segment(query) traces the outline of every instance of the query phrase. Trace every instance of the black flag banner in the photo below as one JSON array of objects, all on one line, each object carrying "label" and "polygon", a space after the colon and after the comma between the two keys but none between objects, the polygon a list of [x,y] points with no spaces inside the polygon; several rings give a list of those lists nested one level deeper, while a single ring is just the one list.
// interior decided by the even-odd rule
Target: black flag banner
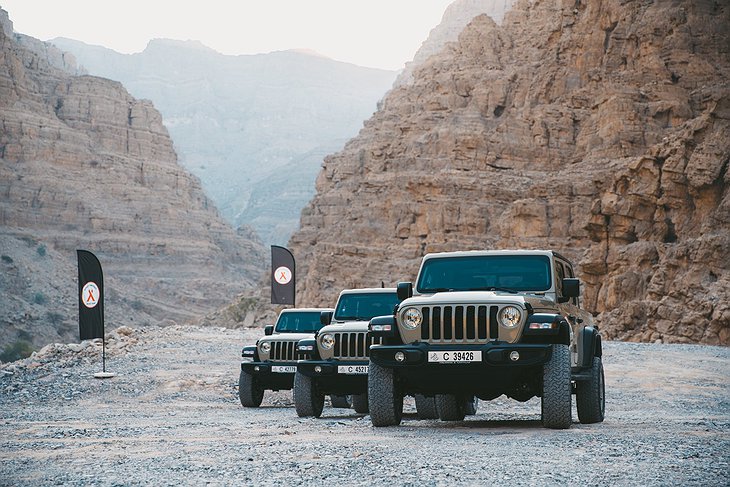
[{"label": "black flag banner", "polygon": [[293,255],[287,248],[271,245],[271,267],[272,271],[271,278],[271,304],[278,304],[295,305],[295,260]]},{"label": "black flag banner", "polygon": [[102,267],[96,256],[91,252],[84,250],[77,250],[78,262],[78,285],[79,307],[79,331],[81,340],[104,337],[104,291]]}]

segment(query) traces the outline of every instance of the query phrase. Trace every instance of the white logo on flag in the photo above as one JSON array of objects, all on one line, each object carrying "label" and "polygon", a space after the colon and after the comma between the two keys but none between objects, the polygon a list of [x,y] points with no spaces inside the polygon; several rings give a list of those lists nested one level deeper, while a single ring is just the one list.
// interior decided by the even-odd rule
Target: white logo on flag
[{"label": "white logo on flag", "polygon": [[93,282],[88,282],[83,286],[81,296],[82,303],[88,308],[93,308],[97,305],[99,301],[100,293],[98,286]]},{"label": "white logo on flag", "polygon": [[282,285],[288,284],[292,278],[292,273],[290,269],[284,266],[281,266],[276,269],[274,273],[274,278],[276,282]]}]

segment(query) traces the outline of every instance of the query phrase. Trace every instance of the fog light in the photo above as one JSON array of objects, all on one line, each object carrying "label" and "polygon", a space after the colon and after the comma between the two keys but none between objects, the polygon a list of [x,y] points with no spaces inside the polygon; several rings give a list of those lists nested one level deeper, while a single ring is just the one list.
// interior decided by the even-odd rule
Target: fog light
[{"label": "fog light", "polygon": [[314,371],[317,373],[321,373],[322,369],[322,367],[318,365],[314,367]]},{"label": "fog light", "polygon": [[259,366],[255,366],[254,369],[254,371],[258,371],[256,372],[260,371],[260,367]]},{"label": "fog light", "polygon": [[519,352],[515,351],[511,351],[509,355],[510,360],[514,361],[518,361],[520,357],[520,356]]},{"label": "fog light", "polygon": [[405,355],[403,352],[399,351],[395,353],[394,357],[397,362],[403,362],[405,359]]}]

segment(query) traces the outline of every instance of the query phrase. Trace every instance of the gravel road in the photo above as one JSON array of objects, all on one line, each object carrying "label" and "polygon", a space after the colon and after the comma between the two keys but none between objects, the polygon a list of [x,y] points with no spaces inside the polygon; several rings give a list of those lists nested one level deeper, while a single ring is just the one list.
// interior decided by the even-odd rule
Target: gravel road
[{"label": "gravel road", "polygon": [[407,402],[405,419],[400,427],[373,429],[368,418],[348,410],[326,408],[321,419],[298,419],[289,392],[267,393],[260,409],[243,409],[237,399],[238,360],[241,345],[254,342],[261,331],[187,327],[168,327],[129,331],[110,346],[108,368],[120,376],[98,381],[91,376],[102,367],[93,345],[76,352],[64,347],[0,368],[0,485],[179,485],[270,485],[277,484],[446,485],[461,484],[536,485],[729,485],[730,464],[730,349],[706,346],[612,343],[603,344],[607,387],[607,416],[604,423],[593,425],[574,424],[569,430],[555,431],[541,428],[539,399],[521,403],[504,398],[480,403],[478,414],[462,422],[417,421],[412,400]]}]

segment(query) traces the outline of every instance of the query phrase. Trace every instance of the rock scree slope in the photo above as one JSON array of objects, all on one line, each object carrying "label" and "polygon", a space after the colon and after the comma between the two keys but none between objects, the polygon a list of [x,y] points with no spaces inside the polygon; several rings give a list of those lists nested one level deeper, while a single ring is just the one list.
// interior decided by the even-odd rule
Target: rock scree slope
[{"label": "rock scree slope", "polygon": [[551,248],[562,252],[576,263],[583,282],[583,305],[596,315],[606,338],[629,340],[730,344],[730,172],[730,4],[712,1],[611,1],[530,2],[517,1],[499,26],[485,14],[474,19],[454,42],[414,70],[412,83],[393,89],[357,137],[348,142],[344,150],[327,158],[317,181],[317,195],[302,212],[301,228],[290,241],[300,264],[299,303],[333,302],[339,289],[414,279],[421,255],[436,251],[501,248]]},{"label": "rock scree slope", "polygon": [[210,327],[173,326],[136,328],[122,327],[108,334],[109,369],[120,375],[101,382],[90,377],[99,365],[98,344],[50,345],[24,361],[0,365],[0,483],[43,485],[213,484],[218,485],[316,485],[339,483],[350,485],[564,485],[659,486],[673,485],[726,486],[730,454],[729,379],[726,372],[730,348],[695,345],[604,343],[607,391],[607,413],[604,423],[581,425],[573,408],[574,422],[569,430],[549,430],[541,427],[539,398],[522,403],[502,397],[492,401],[480,401],[477,414],[462,421],[417,420],[413,399],[406,397],[403,424],[393,428],[372,428],[369,416],[326,407],[321,418],[297,418],[290,391],[265,394],[262,408],[242,409],[236,391],[241,343],[252,343],[262,334],[260,329],[233,330]]},{"label": "rock scree slope", "polygon": [[72,340],[76,332],[76,248],[94,250],[104,265],[107,291],[107,323],[136,323],[166,319],[185,320],[205,314],[227,302],[230,296],[252,284],[261,275],[265,256],[261,242],[240,237],[220,216],[202,190],[199,181],[178,164],[169,135],[151,101],[133,99],[119,82],[91,76],[74,76],[77,70],[70,57],[38,41],[14,33],[6,11],[0,10],[0,195],[0,345],[23,339],[37,346],[51,341]]}]

